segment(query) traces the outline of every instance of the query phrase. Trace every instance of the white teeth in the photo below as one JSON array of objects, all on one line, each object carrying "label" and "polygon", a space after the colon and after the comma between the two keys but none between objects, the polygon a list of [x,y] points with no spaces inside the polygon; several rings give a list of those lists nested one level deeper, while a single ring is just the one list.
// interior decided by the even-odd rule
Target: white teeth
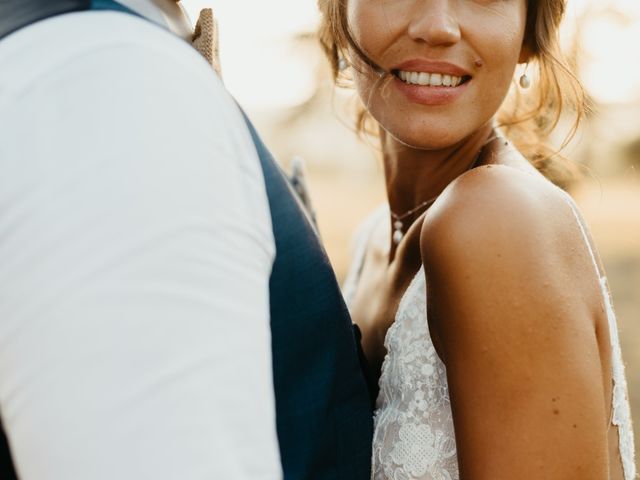
[{"label": "white teeth", "polygon": [[413,72],[399,70],[397,76],[406,83],[417,85],[437,87],[443,86],[444,87],[457,87],[462,83],[463,79],[462,77],[439,73]]},{"label": "white teeth", "polygon": [[433,74],[431,74],[430,81],[430,86],[441,86],[442,84],[442,75],[437,73]]}]

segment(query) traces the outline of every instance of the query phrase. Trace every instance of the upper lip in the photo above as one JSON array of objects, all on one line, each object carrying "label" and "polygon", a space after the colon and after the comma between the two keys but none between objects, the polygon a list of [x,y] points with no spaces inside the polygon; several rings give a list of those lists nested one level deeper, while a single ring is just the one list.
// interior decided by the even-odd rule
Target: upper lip
[{"label": "upper lip", "polygon": [[397,71],[401,70],[404,71],[434,73],[438,73],[460,77],[471,76],[470,72],[459,66],[448,62],[438,61],[434,61],[426,59],[421,59],[411,59],[403,62],[395,66],[392,70]]}]

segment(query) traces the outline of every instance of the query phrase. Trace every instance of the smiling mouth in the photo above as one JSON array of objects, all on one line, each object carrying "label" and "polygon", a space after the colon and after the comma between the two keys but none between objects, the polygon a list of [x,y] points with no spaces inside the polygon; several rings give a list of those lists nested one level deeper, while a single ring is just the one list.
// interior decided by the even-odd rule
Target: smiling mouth
[{"label": "smiling mouth", "polygon": [[457,76],[446,74],[396,70],[392,71],[393,75],[405,83],[410,85],[414,85],[436,87],[457,87],[471,80],[471,76]]}]

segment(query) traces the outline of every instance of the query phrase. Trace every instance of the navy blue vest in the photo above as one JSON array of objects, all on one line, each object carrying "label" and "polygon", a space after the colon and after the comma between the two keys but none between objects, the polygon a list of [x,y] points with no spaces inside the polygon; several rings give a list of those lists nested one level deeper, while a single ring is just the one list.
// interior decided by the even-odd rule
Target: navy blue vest
[{"label": "navy blue vest", "polygon": [[[277,429],[285,480],[320,479],[368,480],[370,476],[372,429],[372,409],[370,396],[363,373],[363,358],[357,330],[355,334],[332,268],[307,215],[288,180],[261,141],[252,125],[246,120],[260,158],[270,207],[277,253],[270,280],[270,300]],[[26,25],[59,14],[92,9],[116,10],[131,13],[127,8],[110,0],[0,0],[0,39]],[[13,470],[6,440],[0,438],[0,478],[14,478],[8,473]]]}]

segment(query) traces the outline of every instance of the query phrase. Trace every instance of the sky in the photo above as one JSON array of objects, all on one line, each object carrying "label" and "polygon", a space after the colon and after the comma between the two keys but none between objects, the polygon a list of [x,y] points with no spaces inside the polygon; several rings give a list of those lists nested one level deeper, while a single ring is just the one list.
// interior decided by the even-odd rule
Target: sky
[{"label": "sky", "polygon": [[[242,105],[254,110],[264,110],[291,106],[302,102],[312,93],[314,74],[313,67],[292,44],[291,39],[297,33],[314,30],[319,19],[315,0],[183,0],[183,4],[194,21],[201,8],[212,7],[219,22],[221,57],[226,86]],[[588,90],[597,100],[607,103],[618,103],[640,98],[640,57],[637,50],[640,45],[640,0],[569,0],[565,32],[570,36],[576,32],[576,20],[588,7],[602,9],[610,5],[625,13],[629,18],[596,15],[581,26],[582,40],[581,45],[588,57],[582,72],[582,78]]]}]

